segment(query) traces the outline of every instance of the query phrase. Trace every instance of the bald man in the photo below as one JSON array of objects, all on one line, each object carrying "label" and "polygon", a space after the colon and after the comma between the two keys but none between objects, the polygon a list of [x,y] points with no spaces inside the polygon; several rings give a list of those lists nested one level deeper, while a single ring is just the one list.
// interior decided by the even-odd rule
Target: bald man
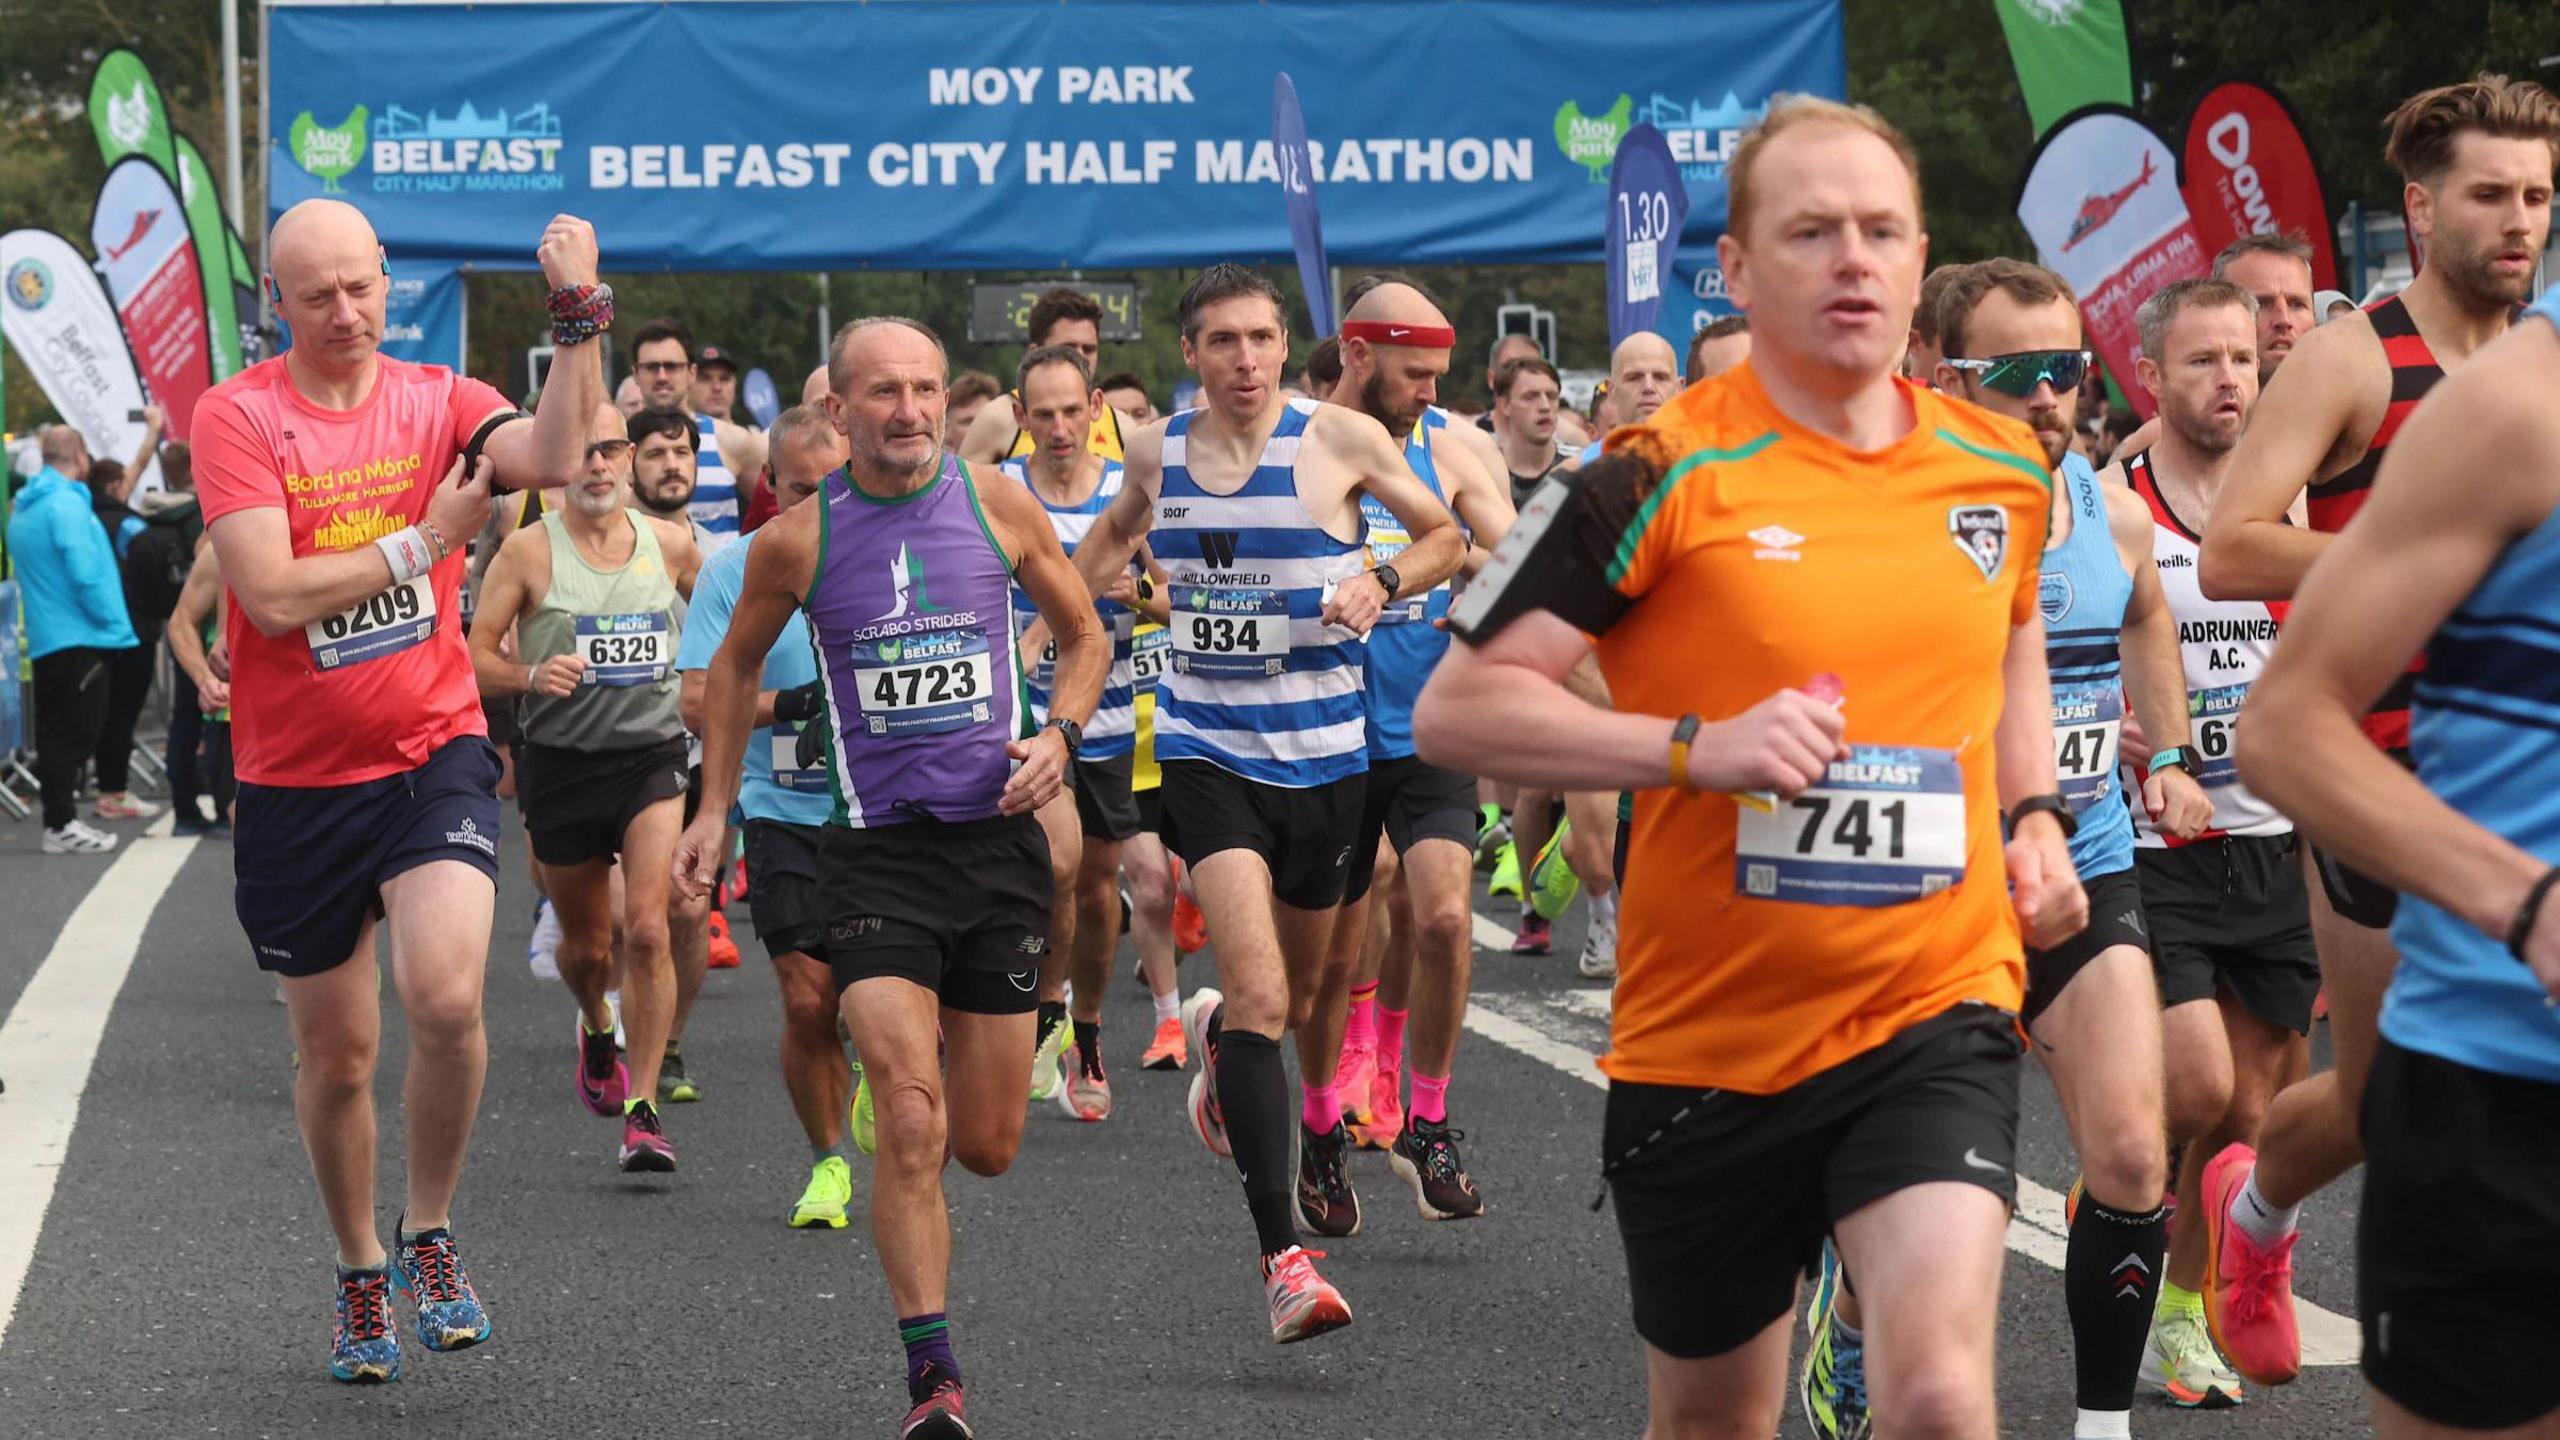
[{"label": "bald man", "polygon": [[[481,997],[497,875],[498,761],[488,741],[458,617],[465,545],[489,516],[492,487],[559,487],[582,471],[589,422],[606,400],[596,342],[612,321],[591,227],[563,214],[545,229],[536,254],[551,289],[555,367],[532,417],[477,380],[380,355],[388,286],[386,258],[365,216],[338,200],[306,200],[271,230],[269,293],[295,344],[206,392],[194,413],[194,468],[211,541],[233,600],[227,620],[239,789],[235,841],[236,908],[258,966],[280,976],[300,1056],[295,1110],[338,1251],[331,1375],[345,1383],[395,1380],[401,1359],[389,1309],[393,1282],[415,1301],[418,1332],[429,1350],[461,1349],[489,1338],[490,1322],[459,1259],[448,1220],[486,1064]],[[386,1257],[375,1221],[373,1076],[381,1026],[375,944],[378,921],[390,931],[394,980],[408,1024],[406,1197],[392,1256]]]},{"label": "bald man", "polygon": [[[1449,645],[1442,628],[1450,593],[1445,582],[1391,606],[1371,633],[1366,673],[1368,781],[1327,974],[1353,975],[1369,933],[1367,904],[1382,839],[1399,859],[1389,901],[1404,919],[1374,974],[1355,977],[1348,1013],[1336,995],[1319,995],[1314,1020],[1300,1035],[1319,1044],[1341,1027],[1346,1055],[1330,1098],[1306,1084],[1302,1144],[1324,1161],[1330,1113],[1360,1116],[1362,1144],[1389,1150],[1391,1168],[1412,1187],[1422,1213],[1440,1220],[1472,1218],[1484,1210],[1448,1125],[1446,1095],[1472,970],[1471,859],[1475,836],[1475,779],[1422,761],[1414,752],[1412,704]],[[1342,337],[1343,374],[1329,399],[1375,418],[1401,447],[1409,469],[1465,526],[1479,561],[1515,519],[1507,481],[1477,459],[1464,437],[1482,435],[1471,426],[1444,421],[1432,400],[1449,367],[1454,333],[1437,305],[1415,284],[1390,281],[1368,289],[1347,311]],[[1363,497],[1371,556],[1390,563],[1410,544],[1410,532],[1383,504]],[[1394,1017],[1413,1011],[1411,1106],[1400,1095],[1403,1046],[1377,1044],[1374,1013],[1381,1004]],[[1311,1229],[1324,1213],[1309,1206],[1322,1169],[1301,1165],[1299,1204]]]},{"label": "bald man", "polygon": [[829,366],[822,363],[814,368],[805,380],[801,400],[801,404],[823,407],[831,390],[829,379]]}]

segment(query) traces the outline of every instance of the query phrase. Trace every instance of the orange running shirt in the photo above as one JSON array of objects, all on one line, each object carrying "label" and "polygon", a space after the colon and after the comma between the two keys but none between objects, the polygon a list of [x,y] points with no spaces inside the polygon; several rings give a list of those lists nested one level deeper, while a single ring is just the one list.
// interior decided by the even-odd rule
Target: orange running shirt
[{"label": "orange running shirt", "polygon": [[1600,1067],[1619,1080],[1771,1094],[1854,1057],[1962,1001],[2021,1007],[2024,953],[2006,891],[1994,743],[2012,629],[2034,618],[2050,494],[2042,448],[2027,426],[1897,379],[1917,422],[1905,438],[1878,452],[1857,452],[1785,419],[1746,364],[1679,394],[1643,427],[1610,436],[1613,451],[1651,430],[1679,460],[1623,530],[1606,579],[1630,606],[1598,639],[1598,658],[1617,706],[1632,713],[1724,719],[1824,671],[1841,677],[1850,758],[1811,790],[1765,815],[1723,795],[1652,789],[1637,793],[1621,923],[1611,1047]]},{"label": "orange running shirt", "polygon": [[[275,636],[264,635],[235,605],[226,606],[233,689],[233,740],[237,778],[249,783],[291,787],[343,786],[415,769],[445,742],[486,729],[459,619],[467,537],[448,537],[454,551],[416,581],[389,589],[339,615]],[[197,407],[193,439],[196,482],[208,524],[245,509],[282,508],[295,556],[355,550],[421,519],[435,487],[482,425],[515,410],[494,388],[444,369],[381,357],[373,392],[351,411],[321,409],[295,391],[281,355],[245,370],[207,392]]]}]

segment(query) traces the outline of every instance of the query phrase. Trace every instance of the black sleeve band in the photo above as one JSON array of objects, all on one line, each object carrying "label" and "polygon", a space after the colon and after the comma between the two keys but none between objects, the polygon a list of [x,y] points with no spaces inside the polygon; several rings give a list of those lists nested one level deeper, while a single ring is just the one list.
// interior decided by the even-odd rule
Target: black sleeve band
[{"label": "black sleeve band", "polygon": [[[502,426],[514,420],[531,418],[528,412],[520,410],[493,412],[475,430],[463,450],[464,473],[467,478],[478,462],[489,438]],[[493,474],[491,489],[492,495],[509,493],[510,488]]]},{"label": "black sleeve band", "polygon": [[1648,462],[1632,455],[1608,454],[1576,473],[1552,472],[1533,493],[1490,560],[1453,603],[1450,614],[1451,631],[1470,644],[1481,644],[1525,612],[1544,609],[1591,635],[1605,634],[1633,604],[1611,580],[1621,542],[1659,475]]},{"label": "black sleeve band", "polygon": [[2560,883],[2560,866],[2555,866],[2544,873],[2530,889],[2510,927],[2506,942],[2509,953],[2520,962],[2527,962],[2526,946],[2536,925],[2540,911],[2555,883]]}]

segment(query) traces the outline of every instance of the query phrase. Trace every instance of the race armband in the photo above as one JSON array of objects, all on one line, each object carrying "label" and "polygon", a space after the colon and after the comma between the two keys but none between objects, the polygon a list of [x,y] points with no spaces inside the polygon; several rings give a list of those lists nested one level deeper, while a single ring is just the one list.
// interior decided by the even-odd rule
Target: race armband
[{"label": "race armband", "polygon": [[1573,474],[1551,473],[1520,509],[1518,518],[1487,562],[1450,604],[1451,631],[1469,644],[1483,644],[1522,614],[1546,609],[1587,634],[1604,634],[1633,604],[1609,578],[1619,543],[1661,473],[1646,457],[1631,452],[1606,455]]},{"label": "race armband", "polygon": [[[488,439],[502,426],[514,420],[532,418],[528,412],[519,409],[494,412],[484,419],[474,431],[462,452],[463,478],[467,482],[481,457]],[[493,472],[490,489],[493,496],[510,491]]]}]

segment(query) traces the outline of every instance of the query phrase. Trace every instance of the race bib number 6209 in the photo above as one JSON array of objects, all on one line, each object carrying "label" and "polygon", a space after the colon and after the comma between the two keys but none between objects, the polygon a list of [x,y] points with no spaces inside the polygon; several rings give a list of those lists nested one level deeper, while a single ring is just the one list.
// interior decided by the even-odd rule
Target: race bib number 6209
[{"label": "race bib number 6209", "polygon": [[433,633],[436,611],[432,577],[423,575],[376,593],[348,609],[306,625],[306,635],[316,670],[327,671],[382,658],[423,642]]}]

